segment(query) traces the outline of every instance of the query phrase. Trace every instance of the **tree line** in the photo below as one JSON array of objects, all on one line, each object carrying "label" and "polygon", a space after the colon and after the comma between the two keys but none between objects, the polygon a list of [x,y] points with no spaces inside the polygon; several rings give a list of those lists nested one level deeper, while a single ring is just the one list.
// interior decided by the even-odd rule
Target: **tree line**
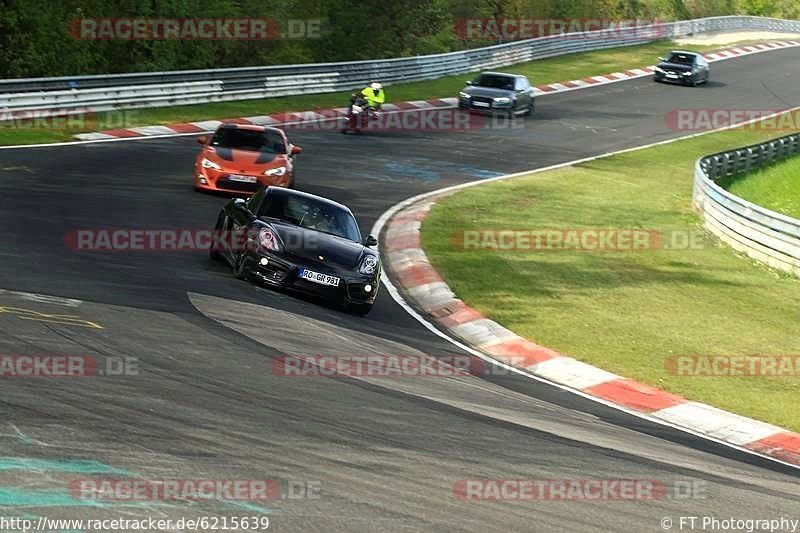
[{"label": "tree line", "polygon": [[[277,2],[258,0],[0,0],[0,78],[8,78],[232,67],[385,58],[445,52],[493,43],[466,38],[456,30],[459,21],[468,18],[513,19],[586,18],[609,19],[655,19],[667,21],[717,15],[747,14],[793,18],[800,16],[800,3],[795,0],[369,0],[288,0]],[[75,38],[75,22],[90,19],[128,19],[260,18],[275,21],[283,30],[294,20],[294,36],[256,40],[146,39],[99,40]],[[296,21],[314,21],[304,28]]]}]

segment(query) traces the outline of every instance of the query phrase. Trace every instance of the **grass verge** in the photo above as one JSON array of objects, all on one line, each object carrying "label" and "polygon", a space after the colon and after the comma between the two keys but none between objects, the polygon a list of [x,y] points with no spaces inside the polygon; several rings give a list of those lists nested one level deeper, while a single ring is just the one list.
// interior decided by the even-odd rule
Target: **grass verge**
[{"label": "grass verge", "polygon": [[[800,376],[779,378],[678,376],[667,370],[666,359],[674,355],[800,355],[800,305],[800,280],[766,269],[722,244],[702,230],[701,220],[690,209],[694,160],[703,155],[763,141],[771,132],[750,129],[725,131],[559,169],[470,188],[439,201],[422,225],[422,242],[429,259],[457,295],[469,305],[526,338],[596,366],[717,407],[800,431]],[[701,232],[700,247],[629,252],[464,250],[452,237],[464,230],[527,229],[645,228],[665,232]]]},{"label": "grass verge", "polygon": [[[578,53],[523,63],[504,68],[505,71],[527,75],[537,85],[559,82],[638,67],[655,63],[658,57],[673,48],[701,51],[721,48],[719,45],[683,45],[679,47],[672,41],[665,40],[643,45],[613,48],[599,51]],[[126,123],[124,127],[131,127],[270,114],[285,111],[297,111],[346,106],[350,92],[330,93],[180,106],[134,110],[125,117]],[[0,123],[0,145],[15,145],[54,142],[72,140],[75,134],[85,132],[119,128],[118,124],[106,124],[93,122],[82,127],[59,129],[45,128],[21,129],[12,123]],[[397,84],[387,88],[388,101],[407,101],[454,96],[474,74],[464,74],[419,82]],[[117,120],[116,112],[111,114],[109,120]],[[106,115],[100,112],[100,119]]]},{"label": "grass verge", "polygon": [[725,187],[732,193],[753,203],[794,218],[800,219],[800,157],[794,158],[762,169],[753,173],[738,177]]}]

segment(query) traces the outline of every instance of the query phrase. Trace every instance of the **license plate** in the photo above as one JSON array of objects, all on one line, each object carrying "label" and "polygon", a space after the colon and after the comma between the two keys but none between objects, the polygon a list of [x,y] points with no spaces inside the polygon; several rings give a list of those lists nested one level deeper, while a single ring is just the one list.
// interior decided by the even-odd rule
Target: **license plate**
[{"label": "license plate", "polygon": [[473,102],[473,105],[477,107],[487,107],[487,109],[490,105],[490,104],[486,102],[482,102],[476,101],[477,102]]},{"label": "license plate", "polygon": [[678,75],[674,74],[666,74],[666,77],[672,79],[677,79],[678,77]]},{"label": "license plate", "polygon": [[301,277],[306,280],[316,283],[324,285],[335,286],[333,287],[339,286],[340,278],[316,272],[306,269],[302,269],[300,273]]},{"label": "license plate", "polygon": [[249,176],[233,174],[229,174],[227,178],[228,180],[233,181],[249,183],[255,183],[257,180],[257,178],[253,176]]}]

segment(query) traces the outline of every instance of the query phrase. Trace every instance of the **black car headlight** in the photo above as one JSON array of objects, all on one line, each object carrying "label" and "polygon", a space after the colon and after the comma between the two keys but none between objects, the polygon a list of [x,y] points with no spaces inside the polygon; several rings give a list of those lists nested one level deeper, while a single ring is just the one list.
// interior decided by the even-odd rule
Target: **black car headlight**
[{"label": "black car headlight", "polygon": [[373,255],[366,255],[362,261],[359,267],[359,273],[366,275],[372,275],[376,272],[378,265],[378,258]]},{"label": "black car headlight", "polygon": [[282,251],[282,244],[279,238],[275,232],[267,228],[260,228],[258,235],[258,242],[261,249],[271,251],[278,252]]}]

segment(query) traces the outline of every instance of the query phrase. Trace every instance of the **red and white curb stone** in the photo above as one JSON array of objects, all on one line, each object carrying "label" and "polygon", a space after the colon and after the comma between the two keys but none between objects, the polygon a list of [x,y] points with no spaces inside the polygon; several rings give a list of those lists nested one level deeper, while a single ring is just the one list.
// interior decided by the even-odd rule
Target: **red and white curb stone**
[{"label": "red and white curb stone", "polygon": [[[74,136],[80,140],[99,140],[121,138],[136,138],[154,136],[164,136],[212,132],[223,122],[264,125],[279,127],[291,124],[315,123],[322,121],[339,120],[346,115],[347,108],[335,108],[326,110],[291,112],[283,112],[270,115],[244,117],[219,120],[210,120],[165,125],[145,126],[78,134]],[[555,94],[650,76],[654,73],[654,65],[569,81],[536,86],[534,90],[536,96]],[[731,48],[705,54],[709,62],[713,62],[790,47],[800,46],[800,41],[781,41]],[[386,104],[382,107],[385,112],[400,112],[421,109],[442,109],[455,107],[458,103],[456,98],[443,98]]]},{"label": "red and white curb stone", "polygon": [[578,391],[629,411],[640,413],[652,419],[795,465],[800,467],[800,435],[770,424],[754,420],[684,398],[589,365],[523,338],[468,306],[453,293],[429,262],[420,244],[420,228],[422,222],[437,200],[453,192],[445,192],[440,195],[426,196],[401,208],[385,223],[381,237],[381,251],[391,283],[403,293],[403,298],[426,320],[451,337],[493,359],[562,386]]}]

